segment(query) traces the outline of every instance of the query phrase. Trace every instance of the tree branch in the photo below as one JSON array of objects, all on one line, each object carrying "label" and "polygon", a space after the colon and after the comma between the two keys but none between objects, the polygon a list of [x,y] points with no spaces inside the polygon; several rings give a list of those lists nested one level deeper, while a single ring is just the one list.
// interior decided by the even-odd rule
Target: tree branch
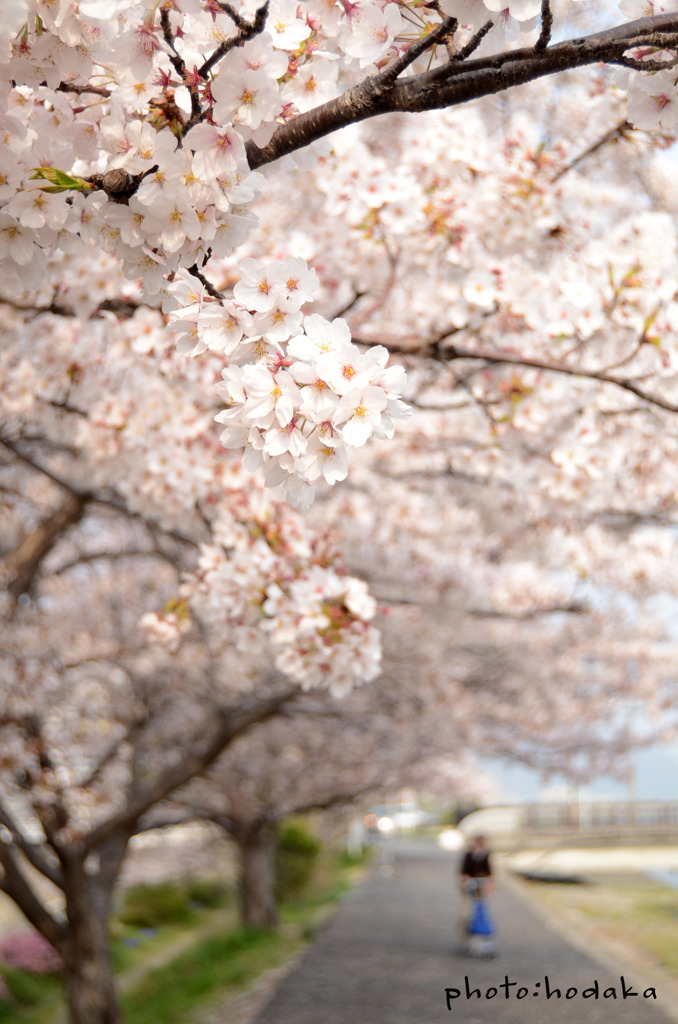
[{"label": "tree branch", "polygon": [[81,85],[70,83],[66,83],[62,82],[57,86],[56,91],[61,91],[79,94],[94,94],[107,99],[111,94],[110,90],[104,86],[94,86],[90,84]]},{"label": "tree branch", "polygon": [[30,923],[58,950],[66,938],[66,929],[45,907],[36,895],[17,864],[14,852],[0,837],[0,861],[4,874],[0,881],[0,890],[4,891],[17,905]]},{"label": "tree branch", "polygon": [[250,167],[254,169],[276,160],[352,123],[390,112],[418,112],[455,106],[514,87],[545,76],[601,62],[615,63],[628,51],[641,46],[669,49],[678,46],[678,16],[674,13],[646,17],[582,38],[568,40],[536,52],[534,47],[519,49],[467,62],[461,58],[466,48],[455,59],[420,74],[393,81],[388,75],[388,69],[366,79],[337,98],[298,116],[276,130],[268,145],[260,148],[250,140],[246,148]]},{"label": "tree branch", "polygon": [[[391,352],[414,356],[425,356],[443,363],[466,359],[475,360],[492,365],[512,365],[589,379],[613,385],[632,394],[649,404],[673,413],[678,413],[678,405],[649,392],[633,381],[627,378],[617,377],[604,370],[591,370],[554,361],[486,348],[467,349],[456,345],[442,345],[445,335],[437,337],[419,348],[386,339],[369,339],[365,337],[353,338],[360,345],[381,344]],[[455,328],[449,333],[456,333],[459,329]]]},{"label": "tree branch", "polygon": [[604,371],[587,370],[581,367],[573,367],[565,364],[537,358],[498,352],[491,350],[478,350],[474,352],[453,346],[448,349],[442,348],[440,358],[445,362],[445,354],[449,351],[448,360],[459,359],[478,359],[493,365],[515,365],[572,376],[586,378],[610,384],[627,391],[648,403],[673,413],[678,413],[678,405],[667,401],[660,396],[651,394],[629,379],[616,377]]},{"label": "tree branch", "polygon": [[198,267],[197,264],[193,264],[188,270],[189,273],[201,282],[208,294],[217,299],[223,301],[225,297],[224,293],[218,290],[205,276]]},{"label": "tree branch", "polygon": [[542,0],[541,13],[541,29],[539,37],[534,48],[536,52],[541,52],[546,49],[550,41],[553,22],[553,16],[550,5],[550,0]]},{"label": "tree branch", "polygon": [[73,788],[87,789],[96,782],[104,768],[115,758],[125,744],[131,741],[134,736],[144,725],[144,719],[141,717],[130,725],[121,737],[113,743],[110,747],[101,757],[97,763],[90,771],[86,777],[79,782],[73,782]]},{"label": "tree branch", "polygon": [[[358,787],[336,792],[322,797],[315,798],[303,803],[296,803],[277,809],[274,817],[278,820],[295,815],[300,815],[321,810],[327,810],[335,806],[348,804],[366,794],[382,787],[383,781],[381,776],[370,783]],[[355,767],[364,767],[364,761],[360,765]]]},{"label": "tree branch", "polygon": [[405,52],[395,59],[384,69],[382,76],[385,82],[394,82],[403,71],[425,52],[445,37],[455,32],[458,24],[457,19],[453,17],[447,17],[427,35],[411,44]]},{"label": "tree branch", "polygon": [[203,64],[198,70],[198,74],[202,79],[206,80],[212,68],[232,49],[244,43],[262,32],[265,26],[268,14],[269,0],[266,0],[264,4],[256,10],[254,19],[252,23],[244,21],[229,5],[221,3],[220,7],[234,19],[240,34],[222,43]]},{"label": "tree branch", "polygon": [[466,60],[479,46],[483,39],[489,32],[494,25],[494,21],[487,21],[454,56],[452,60],[459,62]]},{"label": "tree branch", "polygon": [[551,184],[557,182],[560,178],[573,169],[590,156],[594,155],[600,149],[612,141],[625,138],[629,131],[633,130],[631,125],[625,117],[594,143],[585,150],[556,173],[551,180]]},{"label": "tree branch", "polygon": [[169,18],[169,8],[162,8],[160,16],[160,21],[163,32],[163,36],[170,52],[168,56],[171,63],[182,80],[186,80],[186,73],[185,62],[176,49]]},{"label": "tree branch", "polygon": [[195,549],[199,546],[193,539],[176,531],[164,529],[141,514],[129,510],[124,502],[117,494],[105,495],[78,488],[44,466],[26,453],[16,444],[7,438],[0,437],[0,444],[15,455],[22,462],[37,472],[42,474],[76,498],[88,504],[97,504],[109,507],[131,519],[142,523],[154,538],[160,535],[189,546]]},{"label": "tree branch", "polygon": [[79,566],[101,560],[103,561],[127,558],[158,558],[174,566],[172,559],[158,549],[134,548],[120,551],[96,552],[81,555],[59,566],[52,573],[53,578]]},{"label": "tree branch", "polygon": [[84,850],[89,852],[115,832],[127,830],[131,833],[139,819],[151,808],[195,776],[210,767],[228,745],[255,725],[276,715],[284,705],[296,696],[298,691],[294,688],[272,697],[251,704],[222,711],[219,722],[207,740],[201,745],[197,745],[177,764],[170,768],[141,792],[133,796],[125,807],[89,832],[83,839]]},{"label": "tree branch", "polygon": [[71,492],[60,507],[23,539],[15,549],[3,559],[2,574],[8,581],[6,585],[10,594],[16,599],[22,594],[30,591],[37,573],[44,559],[67,529],[80,521],[85,513],[87,502],[86,496],[75,495]]},{"label": "tree branch", "polygon": [[10,834],[13,845],[19,849],[28,862],[41,874],[57,887],[63,890],[63,879],[61,873],[56,865],[51,865],[46,859],[40,846],[28,841],[6,809],[0,806],[0,825],[4,826]]},{"label": "tree branch", "polygon": [[573,601],[568,604],[547,606],[547,607],[536,607],[521,613],[514,613],[504,612],[494,609],[468,609],[467,614],[477,618],[510,620],[519,621],[530,621],[543,616],[559,613],[579,615],[587,613],[590,609],[585,601]]}]

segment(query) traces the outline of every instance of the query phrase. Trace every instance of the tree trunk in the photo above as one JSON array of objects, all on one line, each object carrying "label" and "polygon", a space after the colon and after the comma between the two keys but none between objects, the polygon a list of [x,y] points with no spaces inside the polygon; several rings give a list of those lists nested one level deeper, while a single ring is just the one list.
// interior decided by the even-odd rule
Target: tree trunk
[{"label": "tree trunk", "polygon": [[251,824],[235,831],[235,839],[238,844],[241,862],[241,908],[243,924],[250,927],[272,928],[278,924],[277,910],[274,891],[275,878],[274,859],[275,855],[276,833],[275,826],[267,822]]},{"label": "tree trunk", "polygon": [[62,953],[65,965],[64,972],[69,1013],[69,1024],[123,1024],[115,989],[108,924],[114,884],[129,838],[121,832],[88,858],[72,857],[63,862],[68,925],[67,936]]},{"label": "tree trunk", "polygon": [[122,1024],[122,1018],[115,991],[108,933],[106,926],[93,911],[89,918],[85,918],[73,925],[69,943],[70,948],[65,970],[65,978],[70,1024]]}]

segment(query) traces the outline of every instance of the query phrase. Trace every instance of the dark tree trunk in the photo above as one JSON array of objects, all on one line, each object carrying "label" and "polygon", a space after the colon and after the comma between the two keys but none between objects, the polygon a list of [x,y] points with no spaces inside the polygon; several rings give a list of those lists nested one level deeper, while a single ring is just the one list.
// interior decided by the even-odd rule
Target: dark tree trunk
[{"label": "dark tree trunk", "polygon": [[70,1024],[123,1024],[115,989],[108,923],[115,880],[126,849],[128,838],[125,834],[117,834],[86,859],[79,857],[68,858],[63,864],[68,925],[67,938],[61,951],[65,963],[64,972]]},{"label": "dark tree trunk", "polygon": [[101,921],[93,910],[90,915],[71,922],[68,955],[64,972],[70,1024],[122,1024],[122,1018],[115,991],[108,933],[106,923]]},{"label": "dark tree trunk", "polygon": [[268,822],[251,824],[236,831],[234,835],[239,849],[241,864],[241,908],[243,924],[250,927],[272,928],[278,924],[277,910],[274,890],[275,882],[275,860],[276,830],[274,825]]}]

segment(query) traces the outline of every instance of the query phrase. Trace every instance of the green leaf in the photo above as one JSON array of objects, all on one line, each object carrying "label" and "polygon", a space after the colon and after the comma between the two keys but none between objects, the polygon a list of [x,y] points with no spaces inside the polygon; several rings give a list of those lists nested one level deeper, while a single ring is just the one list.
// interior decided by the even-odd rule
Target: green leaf
[{"label": "green leaf", "polygon": [[41,190],[50,193],[54,193],[72,190],[85,191],[91,190],[93,186],[82,178],[72,176],[56,168],[50,167],[45,168],[34,168],[34,173],[29,180],[41,179],[46,180],[52,183],[51,187],[45,186]]}]

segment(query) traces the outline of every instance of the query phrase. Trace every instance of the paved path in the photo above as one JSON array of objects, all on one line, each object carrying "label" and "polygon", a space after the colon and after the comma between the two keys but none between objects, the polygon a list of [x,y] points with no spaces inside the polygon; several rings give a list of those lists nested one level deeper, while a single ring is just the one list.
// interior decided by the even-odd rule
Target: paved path
[{"label": "paved path", "polygon": [[[363,886],[344,900],[336,916],[273,997],[253,1024],[508,1024],[669,1024],[661,1010],[662,992],[658,989],[656,1002],[644,999],[642,968],[623,976],[638,996],[624,999],[619,975],[599,965],[552,932],[506,887],[500,887],[492,902],[501,948],[494,960],[479,960],[460,955],[455,949],[455,931],[458,909],[455,878],[458,855],[442,851],[432,844],[414,840],[393,840],[387,858],[393,863],[373,872]],[[598,980],[599,999],[581,997]],[[562,998],[546,998],[546,977],[552,990],[560,989]],[[461,991],[447,1009],[446,988]],[[471,989],[480,989],[481,997],[466,997],[465,976]],[[603,991],[615,987],[618,999],[603,998]],[[577,995],[566,1001],[566,990],[577,988]],[[509,981],[509,999],[505,997],[504,979]],[[522,1000],[515,997],[520,988],[526,992]],[[486,996],[494,989],[499,989],[493,999]]]}]

